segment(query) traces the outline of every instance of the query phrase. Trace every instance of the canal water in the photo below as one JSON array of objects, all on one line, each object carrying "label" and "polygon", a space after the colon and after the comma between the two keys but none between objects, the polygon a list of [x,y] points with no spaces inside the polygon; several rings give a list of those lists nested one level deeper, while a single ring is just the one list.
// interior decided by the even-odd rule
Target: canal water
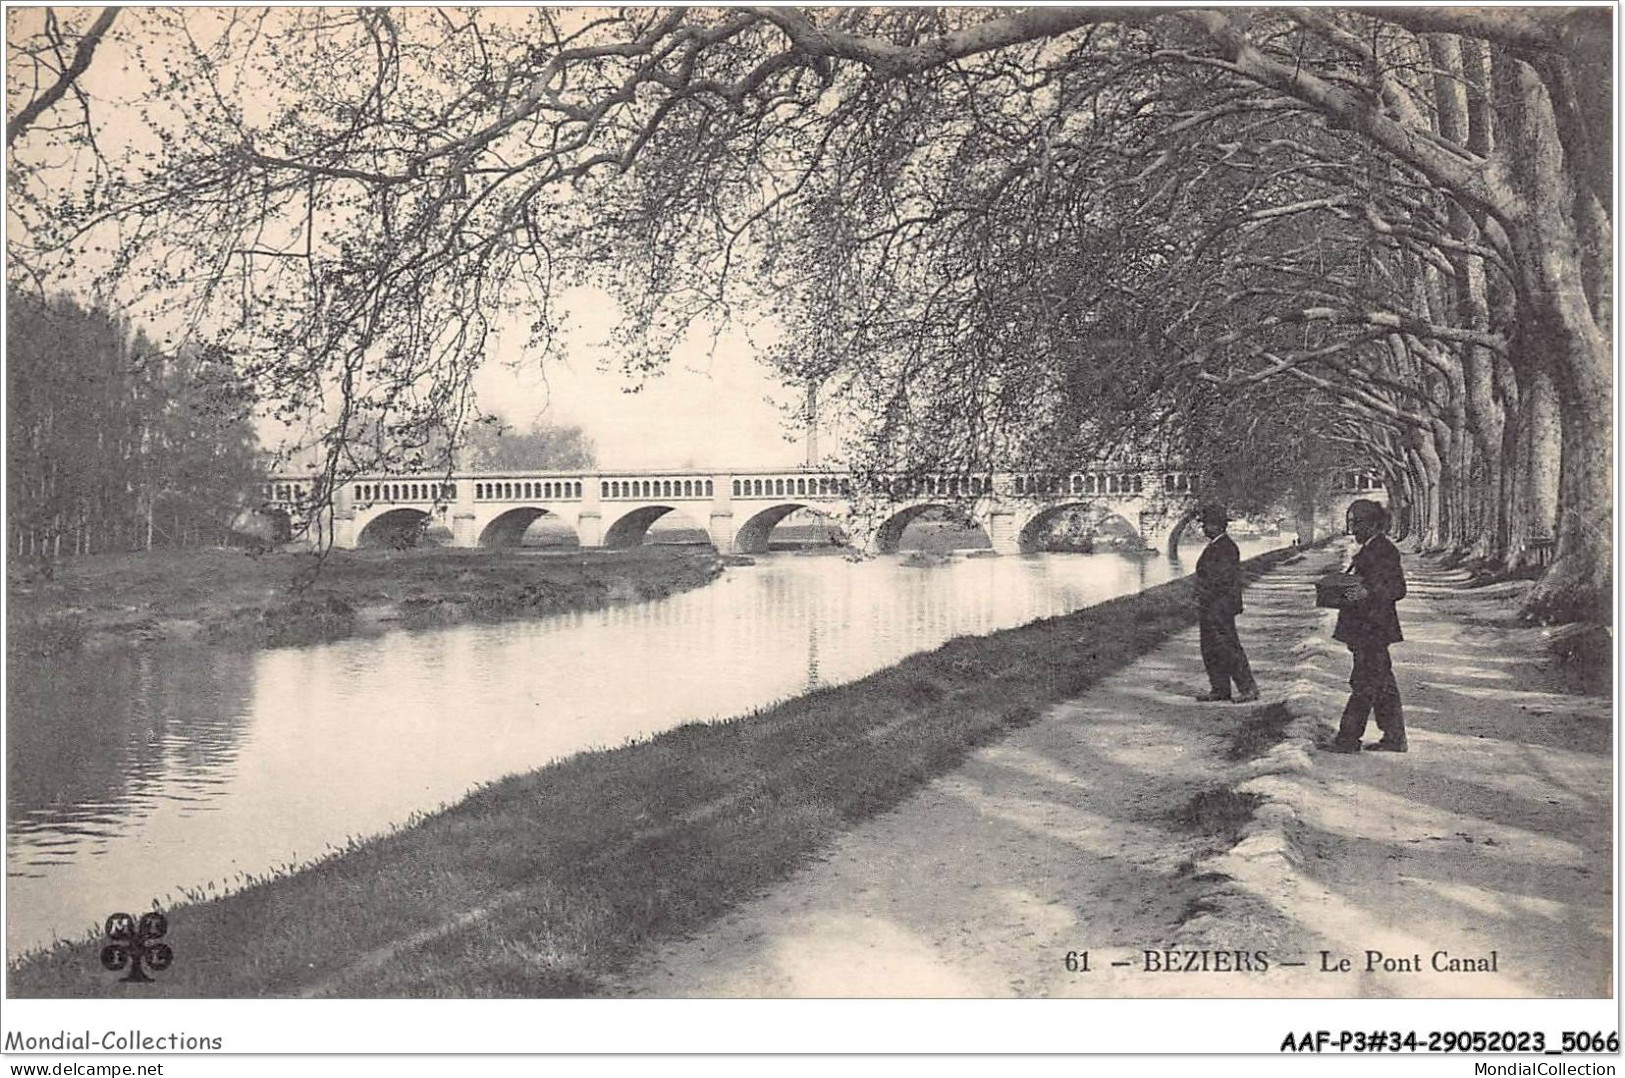
[{"label": "canal water", "polygon": [[[8,681],[7,936],[11,954],[83,935],[112,913],[169,905],[187,891],[216,894],[242,886],[246,877],[322,856],[351,838],[372,835],[464,796],[472,787],[591,747],[613,746],[690,721],[732,716],[818,687],[850,681],[957,636],[985,634],[1137,591],[1190,571],[1199,547],[1191,543],[1180,561],[1108,553],[956,558],[926,567],[896,555],[853,564],[839,557],[775,554],[730,570],[710,586],[662,600],[532,621],[454,627],[312,646],[258,651],[165,648],[91,655],[52,662],[12,661]],[[1279,544],[1262,540],[1242,544],[1245,556]]]}]

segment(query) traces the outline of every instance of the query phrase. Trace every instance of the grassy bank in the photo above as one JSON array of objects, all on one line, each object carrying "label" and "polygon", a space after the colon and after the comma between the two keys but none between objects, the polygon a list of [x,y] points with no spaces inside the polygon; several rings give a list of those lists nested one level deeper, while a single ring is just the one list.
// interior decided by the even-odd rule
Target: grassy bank
[{"label": "grassy bank", "polygon": [[[726,723],[692,724],[620,749],[588,753],[485,787],[450,809],[298,872],[220,899],[169,911],[175,964],[143,993],[178,997],[286,995],[389,996],[584,995],[607,991],[613,977],[654,941],[694,931],[734,904],[776,882],[854,823],[888,809],[930,778],[952,768],[977,746],[1034,721],[1048,705],[1077,695],[1194,621],[1190,583],[1181,580],[1075,613],[979,638],[963,638],[849,685],[823,690]],[[23,996],[103,996],[130,991],[98,967],[96,944],[87,941],[34,956],[8,971],[10,993]],[[1287,555],[1280,551],[1247,563],[1253,576]]]},{"label": "grassy bank", "polygon": [[622,552],[592,550],[542,554],[503,550],[427,549],[402,552],[336,551],[329,555],[313,585],[297,593],[291,583],[314,563],[309,555],[282,554],[253,558],[234,550],[212,549],[87,557],[60,564],[53,580],[13,580],[8,590],[7,653],[51,656],[107,645],[192,641],[256,647],[309,643],[395,628],[529,617],[600,607],[618,601],[653,598],[700,586],[722,571],[710,548],[646,547]]}]

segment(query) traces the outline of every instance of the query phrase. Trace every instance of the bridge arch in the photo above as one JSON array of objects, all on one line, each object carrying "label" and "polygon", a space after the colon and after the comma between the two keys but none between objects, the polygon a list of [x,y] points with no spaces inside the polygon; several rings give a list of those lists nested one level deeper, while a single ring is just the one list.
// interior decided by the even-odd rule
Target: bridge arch
[{"label": "bridge arch", "polygon": [[[692,519],[686,511],[675,506],[656,504],[634,508],[617,519],[605,530],[603,541],[603,547],[614,549],[631,549],[643,544],[652,525],[666,515],[675,512],[685,519]],[[696,530],[702,530],[696,521]]]},{"label": "bridge arch", "polygon": [[872,544],[873,550],[878,553],[896,553],[899,549],[903,535],[909,525],[922,516],[934,510],[944,510],[954,514],[964,514],[963,519],[980,530],[991,542],[991,534],[984,519],[974,514],[965,513],[963,505],[940,501],[927,501],[897,509],[881,523],[874,533]]},{"label": "bridge arch", "polygon": [[1188,508],[1177,518],[1168,535],[1166,550],[1167,555],[1170,559],[1177,558],[1181,539],[1186,529],[1196,521],[1201,509],[1201,505],[1193,505]]},{"label": "bridge arch", "polygon": [[492,519],[482,530],[477,541],[479,546],[492,548],[521,546],[526,533],[535,522],[544,518],[563,525],[580,546],[579,535],[573,525],[560,515],[550,510],[533,506],[518,506],[507,510]]},{"label": "bridge arch", "polygon": [[807,509],[827,517],[827,513],[818,507],[800,503],[785,503],[772,506],[755,513],[737,531],[733,544],[734,551],[740,553],[765,553],[769,551],[772,531],[784,520],[800,510]]},{"label": "bridge arch", "polygon": [[424,510],[402,507],[384,511],[375,516],[360,529],[357,539],[357,547],[386,547],[398,549],[416,545],[428,530],[431,515]]},{"label": "bridge arch", "polygon": [[1093,526],[1097,531],[1103,526],[1114,521],[1119,523],[1129,532],[1143,541],[1139,524],[1124,514],[1122,506],[1106,502],[1086,500],[1067,500],[1043,507],[1033,514],[1021,529],[1018,536],[1018,545],[1021,553],[1035,553],[1040,551],[1045,533],[1056,519],[1069,510],[1082,509],[1091,512]]}]

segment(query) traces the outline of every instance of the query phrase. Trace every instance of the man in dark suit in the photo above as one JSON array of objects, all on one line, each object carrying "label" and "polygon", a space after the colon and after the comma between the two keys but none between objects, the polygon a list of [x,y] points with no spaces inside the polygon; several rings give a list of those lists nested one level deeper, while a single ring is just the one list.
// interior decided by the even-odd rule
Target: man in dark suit
[{"label": "man in dark suit", "polygon": [[[1259,693],[1235,627],[1235,618],[1243,609],[1239,550],[1227,533],[1228,516],[1225,507],[1212,505],[1201,508],[1199,515],[1203,530],[1209,541],[1195,565],[1195,587],[1199,616],[1201,653],[1210,683],[1210,691],[1198,695],[1196,699],[1203,702],[1222,701],[1250,702],[1258,699]],[[1232,681],[1236,691],[1232,697]]]},{"label": "man in dark suit", "polygon": [[1347,592],[1334,629],[1334,638],[1344,642],[1352,652],[1351,693],[1334,740],[1327,746],[1332,752],[1359,753],[1369,715],[1374,711],[1381,738],[1362,747],[1371,751],[1408,752],[1401,701],[1388,650],[1389,644],[1403,640],[1394,603],[1406,596],[1406,584],[1397,548],[1384,534],[1388,521],[1387,509],[1375,502],[1363,499],[1353,502],[1348,512],[1348,526],[1359,546],[1348,571],[1360,581]]}]

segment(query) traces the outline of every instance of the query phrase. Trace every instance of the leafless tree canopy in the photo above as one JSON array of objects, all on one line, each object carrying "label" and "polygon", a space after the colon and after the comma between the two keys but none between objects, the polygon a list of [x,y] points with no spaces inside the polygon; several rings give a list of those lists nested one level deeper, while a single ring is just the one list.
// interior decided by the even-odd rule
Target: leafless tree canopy
[{"label": "leafless tree canopy", "polygon": [[[467,382],[498,324],[519,317],[545,352],[560,285],[586,280],[613,289],[629,313],[620,341],[630,370],[654,368],[687,333],[747,321],[779,328],[771,361],[869,423],[853,463],[878,469],[1042,467],[1123,448],[1179,454],[1237,490],[1273,492],[1340,460],[1381,470],[1423,542],[1511,564],[1556,553],[1531,610],[1591,613],[1611,581],[1611,25],[1606,9],[1402,9],[980,9],[336,10],[87,12],[11,26],[12,268],[43,287],[68,270],[93,274],[92,288],[174,305],[197,331],[228,338],[264,397],[299,415],[324,407],[329,469],[345,470],[354,429],[459,427],[468,412]],[[97,70],[111,55],[131,67],[115,131]]]}]

